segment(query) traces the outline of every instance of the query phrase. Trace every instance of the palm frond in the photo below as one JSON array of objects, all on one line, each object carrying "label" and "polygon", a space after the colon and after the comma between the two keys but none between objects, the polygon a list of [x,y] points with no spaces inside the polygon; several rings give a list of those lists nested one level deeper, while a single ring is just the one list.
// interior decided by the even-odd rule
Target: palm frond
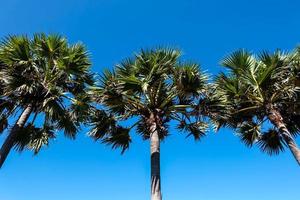
[{"label": "palm frond", "polygon": [[88,133],[89,136],[96,140],[101,139],[105,137],[105,135],[109,134],[117,125],[116,126],[116,121],[112,116],[108,114],[103,110],[96,110],[91,117],[90,123],[91,129]]},{"label": "palm frond", "polygon": [[121,152],[122,154],[128,149],[131,142],[131,139],[129,133],[130,129],[119,126],[117,126],[112,129],[110,133],[111,134],[106,135],[102,140],[103,143],[110,145],[113,149],[120,148],[121,148]]},{"label": "palm frond", "polygon": [[182,65],[179,65],[175,68],[173,73],[174,73],[173,81],[174,87],[176,87],[177,92],[179,95],[177,96],[186,96],[184,97],[193,96],[198,96],[202,93],[204,92],[208,78],[208,76],[200,71],[199,66],[196,64],[192,63],[190,64],[186,63]]},{"label": "palm frond", "polygon": [[141,120],[140,118],[136,127],[136,132],[141,135],[141,137],[144,139],[142,140],[146,140],[150,138],[151,132],[147,123],[145,120],[146,119],[141,118]]},{"label": "palm frond", "polygon": [[221,65],[231,70],[233,73],[238,74],[242,72],[242,71],[246,71],[250,69],[255,65],[255,61],[254,57],[250,53],[245,50],[241,49],[243,50],[239,50],[232,53],[221,61]]},{"label": "palm frond", "polygon": [[270,155],[276,155],[284,151],[284,145],[283,140],[277,130],[273,129],[269,129],[268,131],[264,133],[258,142],[258,145],[262,151]]},{"label": "palm frond", "polygon": [[11,35],[2,40],[0,47],[1,51],[0,52],[0,57],[1,61],[5,63],[7,65],[22,65],[27,64],[31,61],[32,57],[30,49],[30,41],[28,37],[26,36],[19,36]]},{"label": "palm frond", "polygon": [[204,122],[201,122],[201,121],[189,123],[183,120],[182,120],[177,127],[180,130],[188,133],[187,137],[192,136],[193,136],[195,140],[199,140],[203,137],[206,136],[206,132],[208,128],[208,124]]},{"label": "palm frond", "polygon": [[49,140],[55,138],[55,136],[54,131],[52,126],[44,125],[44,127],[40,128],[36,127],[32,124],[27,124],[26,126],[18,130],[17,139],[16,137],[14,146],[17,151],[21,152],[26,149],[33,150],[35,155],[38,153],[43,146],[48,146],[49,142]]},{"label": "palm frond", "polygon": [[71,139],[75,139],[77,133],[79,129],[79,123],[73,120],[70,112],[64,112],[64,114],[57,120],[55,124],[55,128],[58,130],[62,130],[63,131],[65,136]]},{"label": "palm frond", "polygon": [[253,146],[253,144],[260,140],[261,136],[261,129],[260,125],[254,122],[245,122],[239,127],[237,131],[238,135],[241,139],[241,140],[246,146],[251,147]]},{"label": "palm frond", "polygon": [[49,142],[50,140],[55,138],[54,127],[46,124],[45,123],[44,127],[39,129],[36,133],[31,135],[30,141],[27,146],[31,150],[33,150],[35,155],[38,154],[42,147],[50,145],[49,144]]}]

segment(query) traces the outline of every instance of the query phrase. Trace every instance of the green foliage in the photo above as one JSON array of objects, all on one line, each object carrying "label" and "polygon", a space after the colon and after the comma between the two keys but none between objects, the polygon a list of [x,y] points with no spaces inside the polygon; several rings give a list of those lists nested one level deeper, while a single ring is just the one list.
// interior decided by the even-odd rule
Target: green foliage
[{"label": "green foliage", "polygon": [[[54,130],[63,131],[68,138],[75,138],[77,132],[80,127],[81,122],[85,122],[88,118],[87,114],[90,108],[90,100],[87,92],[87,88],[94,83],[93,75],[90,71],[90,64],[89,55],[83,45],[78,43],[73,45],[68,44],[67,39],[59,35],[55,35],[35,34],[33,38],[12,35],[2,40],[0,44],[0,102],[1,130],[8,128],[7,119],[11,118],[17,115],[29,105],[33,107],[30,119],[20,131],[24,132],[23,137],[19,138],[15,145],[17,149],[22,150],[26,148],[32,149],[37,153],[43,145],[48,145],[48,139],[54,137]],[[38,117],[43,124],[41,128],[35,127],[35,121]]]},{"label": "green foliage", "polygon": [[[105,71],[100,78],[98,86],[92,90],[94,100],[103,106],[101,111],[95,112],[91,122],[92,129],[89,135],[96,139],[101,139],[103,142],[111,144],[114,148],[118,147],[122,147],[123,151],[127,148],[131,140],[129,134],[131,129],[135,128],[136,132],[144,139],[149,139],[151,132],[151,120],[154,120],[155,126],[161,140],[168,136],[168,126],[170,121],[175,121],[178,125],[178,129],[186,132],[197,140],[204,136],[208,126],[207,123],[208,110],[205,112],[199,109],[200,106],[199,101],[204,101],[208,87],[207,80],[207,75],[201,71],[198,64],[189,62],[180,62],[180,51],[171,49],[155,49],[153,50],[143,50],[132,58],[127,59],[118,65],[111,71]],[[123,127],[121,123],[127,121],[133,125],[129,127]],[[150,119],[152,115],[153,119]]]},{"label": "green foliage", "polygon": [[187,123],[186,121],[181,121],[177,128],[182,131],[188,132],[187,138],[188,136],[192,136],[196,139],[194,140],[199,140],[206,135],[206,133],[208,126],[206,123],[199,121],[191,123]]},{"label": "green foliage", "polygon": [[[296,61],[299,57],[292,54],[285,54],[278,51],[272,54],[264,52],[256,56],[244,50],[239,50],[226,57],[221,63],[228,71],[219,75],[216,79],[216,92],[217,96],[221,96],[226,98],[225,103],[227,107],[220,115],[225,117],[215,120],[222,126],[228,126],[236,130],[241,139],[247,146],[251,146],[257,143],[261,150],[271,155],[280,153],[284,148],[284,142],[279,127],[274,124],[274,121],[270,121],[270,107],[280,114],[279,120],[282,116],[281,123],[285,124],[291,133],[291,137],[299,134],[299,110],[297,111],[299,103],[299,89],[296,84],[297,74],[295,69]],[[273,127],[267,131],[263,130],[269,126]],[[224,111],[228,114],[224,116]]]},{"label": "green foliage", "polygon": [[263,134],[261,139],[258,142],[258,144],[260,148],[263,152],[265,152],[270,155],[277,154],[284,151],[284,142],[281,136],[276,129],[270,129],[265,133]]},{"label": "green foliage", "polygon": [[24,150],[25,149],[33,150],[35,155],[36,154],[37,154],[43,146],[48,146],[49,142],[49,140],[55,138],[54,129],[55,128],[47,125],[43,125],[45,126],[41,128],[38,128],[31,124],[27,124],[26,126],[20,129],[16,139],[15,142],[15,149],[19,151],[20,152]]},{"label": "green foliage", "polygon": [[261,135],[260,128],[259,124],[252,122],[244,122],[238,129],[238,134],[240,137],[243,143],[245,143],[245,145],[250,147],[259,140],[261,139]]},{"label": "green foliage", "polygon": [[130,129],[117,125],[117,123],[115,119],[110,115],[108,115],[105,111],[101,110],[94,110],[94,114],[92,116],[90,120],[90,124],[93,128],[89,131],[88,135],[94,139],[97,140],[101,139],[103,143],[107,144],[112,145],[112,148],[120,148],[122,149],[122,153],[127,149],[129,148],[129,143],[130,145],[131,139],[129,133]]},{"label": "green foliage", "polygon": [[112,146],[113,149],[120,148],[122,149],[121,153],[123,154],[129,147],[131,140],[129,133],[130,129],[119,126],[116,126],[110,133],[108,136],[103,139],[103,143],[105,143]]}]

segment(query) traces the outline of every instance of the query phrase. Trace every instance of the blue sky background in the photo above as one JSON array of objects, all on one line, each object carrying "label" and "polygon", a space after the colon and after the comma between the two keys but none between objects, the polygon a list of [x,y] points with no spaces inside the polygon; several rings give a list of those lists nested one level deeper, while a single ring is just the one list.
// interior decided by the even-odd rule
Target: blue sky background
[{"label": "blue sky background", "polygon": [[[169,45],[182,48],[185,59],[200,62],[203,68],[214,74],[222,70],[218,63],[222,57],[232,51],[242,47],[252,51],[281,49],[290,50],[300,42],[300,2],[295,0],[229,0],[225,1],[169,0],[154,0],[150,1],[134,0],[54,0],[50,1],[34,0],[1,0],[0,5],[0,38],[10,34],[31,34],[37,32],[60,33],[68,37],[70,42],[81,41],[86,44],[92,55],[93,69],[99,72],[104,68],[112,66],[141,48],[163,45]],[[34,158],[31,152],[19,153],[12,152],[0,173],[0,200],[51,200],[55,199],[90,200],[140,200],[149,199],[150,175],[149,143],[136,136],[128,152],[121,156],[119,151],[113,151],[108,147],[95,142],[85,136],[85,131],[81,131],[76,141],[71,141],[61,136]],[[289,151],[273,158],[263,154],[256,148],[250,149],[246,147],[228,130],[221,130],[218,134],[210,133],[200,142],[194,142],[192,138],[185,139],[184,135],[172,130],[170,136],[161,146],[163,196],[165,200],[279,200],[300,200],[299,185],[300,171]],[[0,144],[4,138],[0,135]]]}]

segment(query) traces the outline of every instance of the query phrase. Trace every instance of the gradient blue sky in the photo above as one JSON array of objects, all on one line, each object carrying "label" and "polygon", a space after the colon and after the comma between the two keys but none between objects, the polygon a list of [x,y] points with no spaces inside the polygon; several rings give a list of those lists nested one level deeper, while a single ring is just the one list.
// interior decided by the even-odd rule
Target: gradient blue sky
[{"label": "gradient blue sky", "polygon": [[[86,44],[92,55],[93,69],[99,72],[106,67],[110,67],[141,48],[162,45],[169,45],[182,48],[186,59],[200,62],[203,68],[214,74],[221,70],[217,63],[223,56],[236,49],[243,47],[255,52],[260,50],[291,49],[300,42],[300,2],[296,0],[230,0],[226,1],[168,0],[153,0],[149,1],[137,0],[56,0],[49,1],[35,0],[2,0],[0,4],[0,38],[9,34],[31,34],[37,32],[60,33],[68,37],[70,42],[81,41]],[[19,153],[12,152],[0,173],[0,200],[52,200],[56,199],[89,200],[140,200],[149,199],[149,163],[149,144],[136,136],[130,149],[125,155],[121,156],[119,151],[113,151],[108,147],[94,142],[85,136],[85,131],[82,131],[74,142],[60,136],[37,156],[33,157],[31,152]],[[270,157],[262,153],[256,148],[248,149],[228,130],[222,130],[217,134],[211,133],[200,142],[194,142],[192,138],[186,139],[184,135],[172,130],[171,135],[161,146],[163,196],[165,200],[296,200],[300,199],[299,186],[300,172],[289,151],[278,156]],[[4,137],[0,136],[0,144]]]}]

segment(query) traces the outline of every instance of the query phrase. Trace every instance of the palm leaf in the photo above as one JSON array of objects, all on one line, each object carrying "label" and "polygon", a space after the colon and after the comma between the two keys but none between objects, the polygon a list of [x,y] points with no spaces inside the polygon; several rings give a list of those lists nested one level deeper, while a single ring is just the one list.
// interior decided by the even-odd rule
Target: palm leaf
[{"label": "palm leaf", "polygon": [[260,127],[257,123],[251,122],[246,122],[248,123],[243,123],[241,127],[239,127],[237,132],[241,139],[241,140],[246,146],[251,147],[252,147],[253,144],[260,140],[261,136]]},{"label": "palm leaf", "polygon": [[270,155],[274,155],[279,154],[279,153],[284,151],[284,145],[283,140],[277,130],[273,129],[269,129],[268,131],[264,133],[258,142],[258,144],[261,150],[266,153]]},{"label": "palm leaf", "polygon": [[103,138],[102,142],[106,144],[111,145],[113,149],[120,148],[121,148],[121,152],[122,154],[128,149],[131,142],[131,139],[129,133],[129,129],[119,126],[116,126],[110,133],[110,134]]}]

